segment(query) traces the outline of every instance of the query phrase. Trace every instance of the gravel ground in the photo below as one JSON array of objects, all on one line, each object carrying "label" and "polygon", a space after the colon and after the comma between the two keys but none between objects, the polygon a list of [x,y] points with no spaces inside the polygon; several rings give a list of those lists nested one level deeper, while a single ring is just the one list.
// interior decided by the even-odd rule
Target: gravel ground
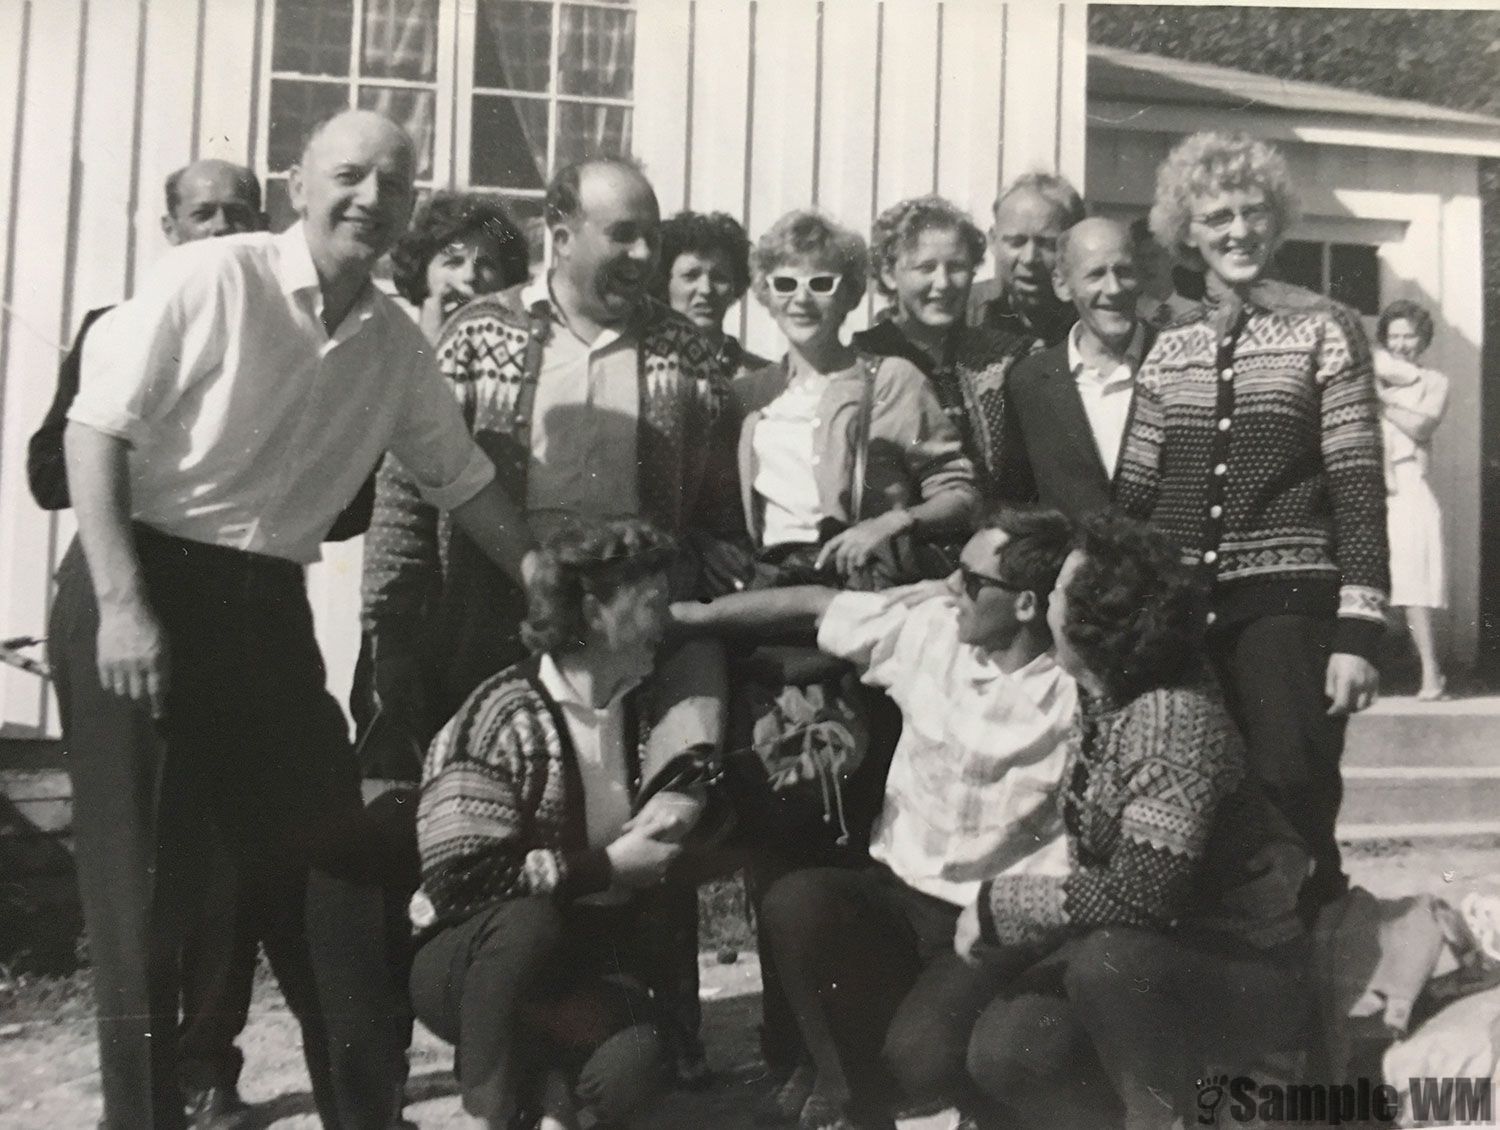
[{"label": "gravel ground", "polygon": [[[17,1021],[0,1014],[0,1124],[8,1130],[89,1130],[100,1116],[99,1085],[92,1024],[85,1007],[58,1007],[59,1017]],[[753,1124],[749,1113],[768,1089],[757,1052],[755,1030],[759,1015],[758,965],[753,954],[742,954],[734,964],[721,965],[709,954],[703,960],[706,1041],[718,1081],[700,1094],[674,1093],[641,1128],[645,1130],[748,1130]],[[1363,844],[1349,849],[1349,870],[1357,882],[1383,897],[1428,890],[1454,901],[1476,887],[1500,891],[1500,840]],[[241,1044],[248,1060],[242,1090],[260,1114],[259,1126],[279,1130],[318,1130],[301,1062],[297,1029],[273,987],[263,984]],[[420,1028],[413,1048],[410,1117],[425,1130],[442,1130],[459,1125],[450,1049]]]}]

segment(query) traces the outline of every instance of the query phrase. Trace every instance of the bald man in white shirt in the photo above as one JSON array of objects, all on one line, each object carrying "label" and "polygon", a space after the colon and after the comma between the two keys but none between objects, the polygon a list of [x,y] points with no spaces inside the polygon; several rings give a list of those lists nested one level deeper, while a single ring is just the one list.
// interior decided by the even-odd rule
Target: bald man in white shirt
[{"label": "bald man in white shirt", "polygon": [[328,833],[359,820],[358,776],[341,710],[327,692],[302,576],[322,537],[388,447],[413,471],[428,499],[450,511],[488,555],[520,579],[533,548],[524,521],[494,481],[493,466],[469,435],[418,328],[370,282],[370,268],[406,227],[413,202],[414,150],[405,132],[380,115],[352,110],[314,129],[288,185],[301,222],[280,235],[257,233],[195,243],[168,253],[135,297],[100,320],[90,335],[66,436],[67,470],[80,533],[61,568],[49,635],[74,788],[78,867],[98,997],[105,1126],[111,1130],[180,1130],[185,1121],[174,1050],[181,919],[199,884],[204,828],[222,836],[243,872],[293,896],[268,909],[305,961],[293,978],[308,984],[325,1037],[305,1046],[319,1116],[342,1130],[389,1130],[394,1116],[392,1073],[379,896]]}]

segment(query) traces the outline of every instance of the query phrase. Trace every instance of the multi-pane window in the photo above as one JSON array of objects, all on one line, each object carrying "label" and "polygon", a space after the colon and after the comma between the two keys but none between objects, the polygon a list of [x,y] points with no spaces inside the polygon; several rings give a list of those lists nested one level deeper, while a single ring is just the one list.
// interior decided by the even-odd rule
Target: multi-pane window
[{"label": "multi-pane window", "polygon": [[271,31],[271,69],[264,135],[269,207],[278,228],[291,220],[284,180],[309,126],[336,109],[358,106],[380,110],[405,125],[417,141],[420,186],[463,186],[503,193],[522,216],[539,214],[542,191],[552,169],[594,153],[627,154],[631,148],[635,12],[625,0],[274,0]]},{"label": "multi-pane window", "polygon": [[357,107],[378,110],[405,126],[416,142],[419,184],[430,185],[437,179],[437,149],[441,68],[442,0],[277,0],[274,11],[266,139],[267,197],[273,223],[279,229],[291,220],[283,174],[296,160],[306,132],[314,123],[341,108]]},{"label": "multi-pane window", "polygon": [[628,154],[631,148],[635,12],[621,2],[562,3],[555,0],[478,0],[471,50],[461,62],[460,83],[467,90],[459,119],[459,135],[468,141],[459,154],[458,180],[475,187],[497,190],[514,199],[519,212],[536,212],[549,171],[591,153]]},{"label": "multi-pane window", "polygon": [[1277,251],[1272,271],[1282,280],[1322,293],[1368,316],[1376,316],[1380,308],[1380,272],[1377,246],[1366,244],[1297,240],[1287,240]]}]

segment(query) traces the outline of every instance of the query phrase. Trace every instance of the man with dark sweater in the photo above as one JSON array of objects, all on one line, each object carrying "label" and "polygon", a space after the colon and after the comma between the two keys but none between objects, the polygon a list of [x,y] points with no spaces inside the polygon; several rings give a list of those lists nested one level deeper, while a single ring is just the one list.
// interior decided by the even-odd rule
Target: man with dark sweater
[{"label": "man with dark sweater", "polygon": [[[265,226],[259,182],[250,169],[220,160],[202,159],[172,173],[165,180],[165,210],[159,223],[167,240],[173,247],[203,239],[259,230]],[[55,398],[42,423],[29,441],[27,465],[28,485],[38,505],[47,510],[61,510],[71,506],[64,463],[63,440],[67,412],[77,394],[85,337],[94,322],[113,307],[103,307],[87,312],[72,347],[61,365]]]},{"label": "man with dark sweater", "polygon": [[1063,341],[1018,363],[1008,379],[1004,437],[1001,447],[1001,488],[1006,501],[1054,506],[1075,520],[1110,503],[1119,455],[1134,399],[1135,375],[1155,335],[1136,315],[1140,285],[1134,241],[1123,225],[1111,220],[1090,217],[1060,235],[1053,284],[1058,296],[1071,302],[1079,318]]},{"label": "man with dark sweater", "polygon": [[1057,242],[1062,233],[1083,219],[1087,211],[1080,195],[1065,178],[1037,171],[1017,178],[996,200],[991,235],[995,278],[973,285],[969,302],[967,324],[1004,330],[1032,343],[1032,351],[1060,342],[1073,322],[1073,309],[1054,292],[1052,280],[1057,260]]}]

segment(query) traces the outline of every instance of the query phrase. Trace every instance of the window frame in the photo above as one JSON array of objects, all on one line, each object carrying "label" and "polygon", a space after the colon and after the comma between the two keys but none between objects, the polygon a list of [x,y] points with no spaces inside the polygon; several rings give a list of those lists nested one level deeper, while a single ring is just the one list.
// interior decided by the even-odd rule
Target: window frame
[{"label": "window frame", "polygon": [[276,80],[318,83],[345,87],[348,106],[356,106],[360,85],[433,91],[435,100],[432,175],[417,180],[419,190],[462,189],[489,192],[507,199],[536,201],[539,207],[545,190],[474,184],[472,177],[472,134],[475,98],[484,96],[546,102],[547,110],[546,176],[556,168],[559,109],[566,104],[619,107],[631,111],[631,151],[634,147],[636,97],[627,98],[559,93],[558,69],[563,5],[640,13],[639,0],[523,0],[549,5],[551,18],[547,89],[539,92],[475,85],[474,57],[481,16],[478,0],[438,0],[437,63],[434,82],[367,77],[360,73],[360,43],[367,0],[351,0],[351,28],[348,75],[340,76],[274,70],[277,1],[269,0],[262,16],[262,41],[265,46],[257,110],[256,165],[269,196],[271,181],[285,181],[286,172],[270,168],[271,96]]},{"label": "window frame", "polygon": [[1281,241],[1277,254],[1288,244],[1316,247],[1319,253],[1319,285],[1315,288],[1317,292],[1336,301],[1343,301],[1333,296],[1333,256],[1335,247],[1361,248],[1370,251],[1375,265],[1375,276],[1372,283],[1375,297],[1374,310],[1370,311],[1354,308],[1363,317],[1376,317],[1384,304],[1383,270],[1381,254],[1382,244],[1352,235],[1299,234],[1295,237],[1289,237]]}]

